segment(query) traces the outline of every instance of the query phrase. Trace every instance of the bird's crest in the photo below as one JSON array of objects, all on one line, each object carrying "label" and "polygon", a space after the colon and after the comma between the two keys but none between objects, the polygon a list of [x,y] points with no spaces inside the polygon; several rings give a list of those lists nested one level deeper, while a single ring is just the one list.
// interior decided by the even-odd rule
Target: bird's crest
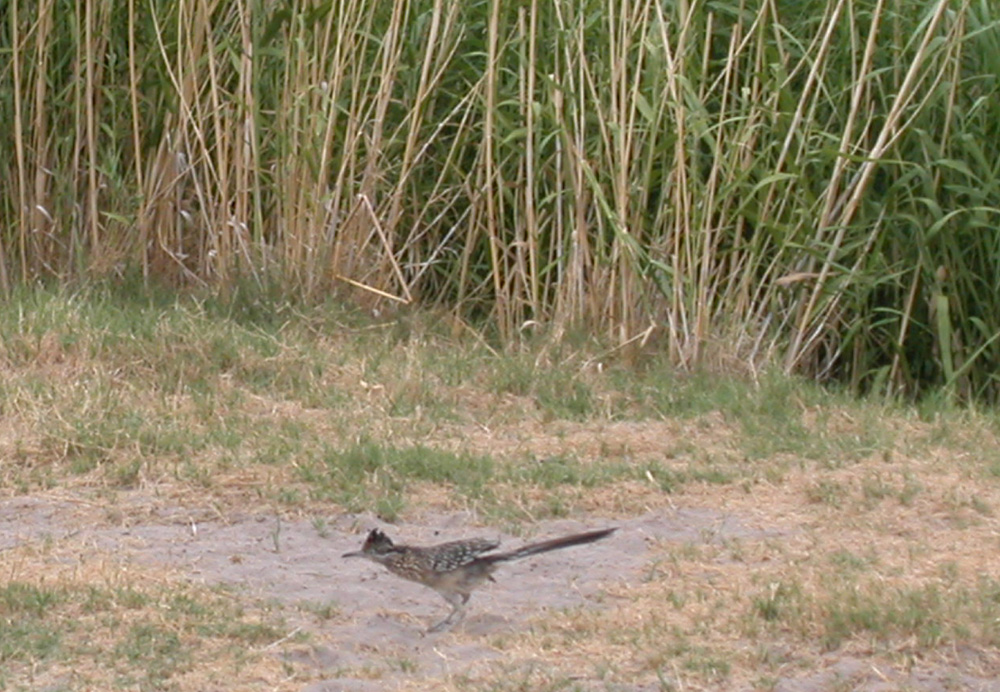
[{"label": "bird's crest", "polygon": [[366,554],[372,554],[377,555],[391,552],[394,546],[392,540],[384,533],[378,529],[372,529],[369,533],[362,547],[362,552]]}]

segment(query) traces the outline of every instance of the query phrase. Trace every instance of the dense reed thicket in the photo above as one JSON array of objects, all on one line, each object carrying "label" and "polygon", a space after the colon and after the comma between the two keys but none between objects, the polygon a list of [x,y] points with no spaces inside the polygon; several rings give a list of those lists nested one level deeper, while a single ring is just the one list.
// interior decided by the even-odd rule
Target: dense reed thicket
[{"label": "dense reed thicket", "polygon": [[494,325],[500,339],[515,339],[525,324],[587,327],[620,344],[656,336],[677,362],[688,366],[710,358],[839,378],[863,389],[916,392],[941,385],[956,395],[996,400],[1000,391],[1000,14],[992,0],[781,0],[698,2],[350,0],[220,2],[216,0],[9,0],[0,29],[0,261],[2,290],[47,276],[60,280],[130,273],[226,291],[238,284],[279,285],[306,300],[342,287],[369,301],[442,303]]}]

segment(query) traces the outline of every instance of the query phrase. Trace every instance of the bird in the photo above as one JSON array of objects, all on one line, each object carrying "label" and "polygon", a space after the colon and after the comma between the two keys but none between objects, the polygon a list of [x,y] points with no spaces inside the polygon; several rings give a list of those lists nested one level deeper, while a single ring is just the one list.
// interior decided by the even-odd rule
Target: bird
[{"label": "bird", "polygon": [[473,591],[487,581],[494,581],[492,574],[499,564],[559,549],[592,543],[615,533],[617,527],[579,533],[530,544],[509,552],[486,554],[500,546],[500,540],[477,538],[452,541],[432,546],[397,545],[383,532],[377,528],[370,531],[361,549],[343,554],[343,558],[362,557],[382,565],[399,577],[422,584],[436,591],[451,605],[452,609],[448,616],[428,629],[428,633],[448,630],[464,618],[466,605]]}]

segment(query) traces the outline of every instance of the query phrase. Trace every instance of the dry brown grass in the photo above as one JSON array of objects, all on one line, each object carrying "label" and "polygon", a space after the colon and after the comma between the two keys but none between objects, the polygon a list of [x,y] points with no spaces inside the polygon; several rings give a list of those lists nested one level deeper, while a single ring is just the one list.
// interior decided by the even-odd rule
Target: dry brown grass
[{"label": "dry brown grass", "polygon": [[[598,607],[541,613],[527,628],[494,636],[488,644],[503,654],[503,664],[477,664],[460,675],[431,682],[403,681],[404,687],[450,689],[491,685],[512,677],[535,689],[580,677],[624,684],[663,676],[690,689],[751,687],[830,666],[830,660],[856,657],[887,670],[908,670],[914,666],[957,667],[967,673],[992,674],[1000,663],[990,652],[997,643],[996,622],[982,621],[975,595],[983,590],[982,578],[1000,572],[994,512],[1000,505],[1000,488],[984,476],[975,459],[962,460],[946,447],[928,447],[922,457],[877,454],[851,466],[825,469],[816,464],[786,465],[779,483],[753,477],[741,483],[690,482],[674,495],[663,494],[653,482],[627,481],[571,491],[574,515],[615,519],[709,507],[720,515],[718,530],[704,528],[700,541],[652,541],[642,574],[623,574],[620,582],[608,582]],[[176,633],[197,655],[169,676],[170,690],[230,689],[235,675],[241,689],[297,689],[318,672],[281,663],[282,646],[255,641],[250,647],[234,647],[231,639],[197,634],[193,625],[164,613],[164,600],[182,594],[212,602],[220,595],[163,566],[138,565],[125,554],[110,554],[67,538],[40,544],[25,544],[2,553],[0,563],[7,581],[29,583],[73,595],[92,589],[136,591],[149,600],[139,608],[111,602],[96,614],[81,613],[81,597],[73,597],[46,617],[78,623],[74,635],[105,652],[120,646],[120,632],[137,622],[156,622]],[[489,450],[500,459],[531,453],[545,456],[568,446],[584,457],[664,455],[681,435],[696,448],[724,447],[728,431],[709,418],[692,423],[565,423],[542,430],[535,420],[490,427],[450,424],[421,443]],[[132,490],[88,494],[100,481],[83,476],[57,491],[35,496],[75,500],[86,525],[154,523],[164,508],[187,507],[186,521],[220,521],[268,496],[267,488],[297,483],[289,469],[259,465],[217,473],[207,486],[161,477]],[[918,616],[943,623],[935,640],[903,625],[849,632],[834,642],[830,640],[830,615],[848,595],[886,606],[930,588],[942,601]],[[49,684],[70,681],[70,688],[111,686],[130,666],[98,658],[85,665],[75,656],[49,664],[13,665],[7,679]],[[469,505],[439,484],[421,482],[411,486],[409,515],[467,509]],[[498,496],[521,506],[525,521],[551,490],[497,487]],[[292,509],[270,505],[290,518],[336,510],[308,501]],[[238,603],[244,618],[255,620],[254,605],[235,592],[221,597]],[[724,529],[728,517],[751,528],[749,535],[728,538]],[[816,483],[838,489],[832,496],[816,499]],[[982,654],[973,666],[959,653],[971,647]],[[774,602],[773,621],[761,616],[761,602]],[[928,434],[927,427],[908,421],[909,436]],[[459,642],[478,638],[461,632],[453,635]],[[294,411],[273,409],[272,415],[294,416]],[[130,498],[123,510],[116,501],[126,495]],[[312,633],[323,640],[322,626]],[[136,492],[149,498],[137,503]]]},{"label": "dry brown grass", "polygon": [[[5,602],[0,608],[9,629],[4,638],[4,685],[16,689],[155,689],[210,690],[234,689],[232,680],[278,690],[299,690],[270,647],[284,636],[282,617],[261,603],[203,585],[165,564],[139,564],[126,548],[112,552],[70,536],[37,544],[27,543],[4,551],[1,556]],[[18,585],[30,585],[53,600],[36,614],[37,620],[20,618],[18,609],[27,605],[16,597]],[[55,654],[37,645],[50,635],[60,640]],[[87,525],[101,523],[96,516]]]}]

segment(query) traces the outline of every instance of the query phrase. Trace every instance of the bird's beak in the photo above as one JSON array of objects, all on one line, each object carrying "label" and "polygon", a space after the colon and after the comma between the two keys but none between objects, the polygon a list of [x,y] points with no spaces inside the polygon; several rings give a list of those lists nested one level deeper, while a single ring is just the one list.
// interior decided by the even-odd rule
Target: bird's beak
[{"label": "bird's beak", "polygon": [[354,551],[352,552],[344,553],[341,558],[358,557],[363,557],[363,552],[359,551]]}]

